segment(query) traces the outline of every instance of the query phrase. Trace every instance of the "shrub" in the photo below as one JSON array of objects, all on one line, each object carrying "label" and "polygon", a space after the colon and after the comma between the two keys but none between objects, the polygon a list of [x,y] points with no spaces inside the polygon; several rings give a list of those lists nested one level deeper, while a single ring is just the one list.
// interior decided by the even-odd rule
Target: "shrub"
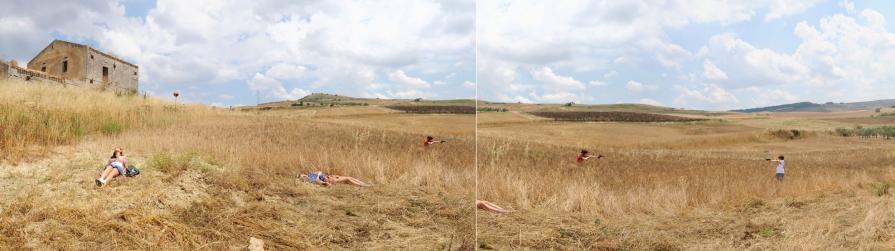
[{"label": "shrub", "polygon": [[759,231],[759,235],[766,238],[775,236],[776,234],[777,236],[778,230],[775,228],[771,227],[767,227],[765,228],[764,228]]},{"label": "shrub", "polygon": [[797,129],[785,130],[786,129],[781,129],[779,130],[774,130],[769,133],[771,135],[778,138],[789,139],[800,139],[805,137],[806,136],[804,132]]},{"label": "shrub", "polygon": [[889,126],[869,127],[865,128],[861,126],[858,126],[853,129],[845,128],[836,128],[836,134],[845,137],[859,136],[884,137],[895,137],[895,126]]},{"label": "shrub", "polygon": [[440,113],[457,114],[474,114],[476,110],[474,106],[448,106],[426,105],[398,105],[394,106],[387,106],[387,108],[401,111],[409,113],[421,113],[436,114]]},{"label": "shrub", "polygon": [[505,108],[504,108],[482,107],[481,107],[476,110],[479,112],[506,112],[509,110]]},{"label": "shrub", "polygon": [[878,182],[880,183],[875,183],[872,188],[872,193],[877,196],[882,196],[888,194],[888,191],[890,187],[890,183],[888,182]]},{"label": "shrub", "polygon": [[704,121],[705,119],[690,118],[668,115],[647,113],[627,112],[531,112],[532,115],[548,118],[551,118],[558,121],[608,121],[631,122],[683,122]]},{"label": "shrub", "polygon": [[121,124],[113,120],[108,121],[104,122],[101,128],[101,132],[106,135],[117,135],[123,132],[124,128]]}]

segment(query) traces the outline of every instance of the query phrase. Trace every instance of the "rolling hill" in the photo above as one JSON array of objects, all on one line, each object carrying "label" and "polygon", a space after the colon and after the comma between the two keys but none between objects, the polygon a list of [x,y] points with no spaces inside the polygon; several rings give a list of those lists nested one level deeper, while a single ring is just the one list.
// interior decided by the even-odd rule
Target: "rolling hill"
[{"label": "rolling hill", "polygon": [[731,111],[736,112],[752,113],[761,112],[831,112],[850,111],[867,110],[879,108],[895,107],[895,99],[887,99],[882,100],[847,103],[836,103],[830,102],[822,104],[807,102],[802,102],[773,106],[735,110]]}]

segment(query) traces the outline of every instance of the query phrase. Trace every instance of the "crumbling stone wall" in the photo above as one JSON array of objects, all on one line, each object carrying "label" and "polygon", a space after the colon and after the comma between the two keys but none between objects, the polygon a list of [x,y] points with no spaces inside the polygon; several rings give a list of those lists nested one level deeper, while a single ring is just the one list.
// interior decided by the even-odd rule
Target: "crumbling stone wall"
[{"label": "crumbling stone wall", "polygon": [[86,66],[85,80],[88,84],[93,83],[99,84],[96,88],[104,90],[109,90],[123,94],[133,94],[137,93],[138,87],[138,66],[128,63],[113,56],[88,47],[86,59]]},{"label": "crumbling stone wall", "polygon": [[17,72],[17,77],[30,82],[32,77],[41,80],[53,81],[67,85],[72,85],[111,91],[121,94],[136,94],[138,90],[138,67],[107,53],[96,50],[85,45],[56,40],[51,43],[28,63],[28,70]]},{"label": "crumbling stone wall", "polygon": [[0,80],[4,80],[8,79],[9,71],[9,65],[1,60],[0,61]]}]

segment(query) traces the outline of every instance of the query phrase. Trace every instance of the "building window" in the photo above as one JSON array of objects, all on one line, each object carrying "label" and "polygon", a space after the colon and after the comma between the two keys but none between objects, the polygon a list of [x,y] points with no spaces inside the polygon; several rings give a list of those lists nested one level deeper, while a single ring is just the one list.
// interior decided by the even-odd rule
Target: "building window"
[{"label": "building window", "polygon": [[134,72],[134,76],[137,76],[137,72]]},{"label": "building window", "polygon": [[109,82],[109,69],[106,67],[102,67],[102,81],[105,83]]},{"label": "building window", "polygon": [[63,67],[62,72],[65,73],[68,71],[68,63],[67,61],[63,61]]},{"label": "building window", "polygon": [[90,59],[93,60],[94,59],[94,55],[92,54],[90,54]]},{"label": "building window", "polygon": [[46,72],[46,66],[43,66],[41,69],[42,72]]}]

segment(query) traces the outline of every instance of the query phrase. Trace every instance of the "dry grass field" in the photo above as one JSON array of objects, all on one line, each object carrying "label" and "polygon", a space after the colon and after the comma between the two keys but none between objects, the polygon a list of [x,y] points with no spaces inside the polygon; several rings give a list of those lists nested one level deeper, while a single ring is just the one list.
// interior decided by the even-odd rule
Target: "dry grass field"
[{"label": "dry grass field", "polygon": [[[895,182],[895,141],[839,137],[831,133],[836,127],[870,126],[875,123],[842,122],[843,119],[869,117],[872,113],[722,114],[709,121],[680,123],[555,122],[532,118],[522,111],[538,110],[529,106],[523,109],[479,114],[478,150],[479,197],[517,211],[506,215],[479,212],[478,217],[478,246],[483,249],[577,249],[662,250],[824,250],[890,250],[895,247],[895,199],[888,187]],[[783,183],[774,181],[774,166],[763,159],[786,155],[786,178]],[[574,162],[579,149],[588,149],[607,158],[590,160],[582,166]],[[800,129],[798,137],[792,136],[791,129]]]},{"label": "dry grass field", "polygon": [[[5,117],[3,131],[3,163],[0,167],[0,246],[19,249],[114,249],[245,250],[251,236],[263,240],[268,250],[363,249],[469,250],[474,248],[474,168],[474,115],[401,114],[371,106],[259,111],[234,111],[196,106],[172,107],[171,103],[139,97],[123,97],[77,89],[62,89],[0,82]],[[134,178],[117,179],[101,189],[92,183],[98,170],[116,145],[121,147],[143,174]],[[351,176],[375,184],[370,189],[339,185],[324,187],[301,182],[297,175],[316,170]],[[448,143],[423,150],[420,142],[429,134],[450,139]],[[60,135],[52,133],[71,129],[81,133]],[[121,125],[113,129],[104,129],[110,120]],[[403,123],[399,121],[428,121],[432,123]]]}]

